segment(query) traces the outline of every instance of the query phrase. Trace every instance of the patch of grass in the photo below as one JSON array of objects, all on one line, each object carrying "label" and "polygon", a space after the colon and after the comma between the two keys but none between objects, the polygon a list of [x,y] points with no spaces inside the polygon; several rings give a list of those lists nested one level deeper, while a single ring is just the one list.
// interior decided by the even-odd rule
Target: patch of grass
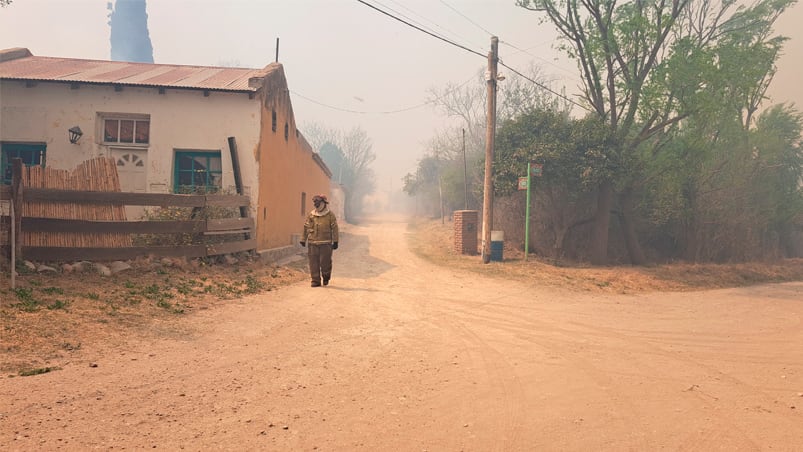
[{"label": "patch of grass", "polygon": [[47,287],[42,289],[43,292],[50,295],[55,294],[59,294],[63,295],[65,291],[61,288],[57,287]]},{"label": "patch of grass", "polygon": [[47,367],[28,369],[23,370],[19,371],[19,376],[30,376],[43,374],[51,372],[57,370],[61,370],[61,367]]},{"label": "patch of grass", "polygon": [[47,309],[52,310],[66,309],[70,304],[70,302],[68,301],[57,300],[52,303],[47,305]]},{"label": "patch of grass", "polygon": [[67,342],[66,342],[62,344],[62,348],[69,351],[80,350],[81,348],[81,343],[74,344]]},{"label": "patch of grass", "polygon": [[138,297],[133,295],[128,295],[124,297],[124,301],[126,301],[129,305],[133,306],[138,305],[140,304],[142,300]]},{"label": "patch of grass", "polygon": [[89,292],[84,294],[84,297],[91,300],[99,300],[100,298],[99,294],[93,292]]},{"label": "patch of grass", "polygon": [[34,297],[33,290],[32,288],[18,288],[14,290],[16,298],[20,301],[15,306],[21,310],[27,312],[34,312],[39,310],[41,302]]},{"label": "patch of grass", "polygon": [[152,284],[143,288],[139,293],[141,295],[148,299],[159,302],[174,298],[174,295],[170,291],[169,287],[162,287],[157,284]]},{"label": "patch of grass", "polygon": [[18,275],[25,275],[34,274],[35,270],[30,268],[23,263],[25,262],[19,260],[15,263],[15,267]]},{"label": "patch of grass", "polygon": [[259,292],[265,288],[266,284],[255,277],[251,275],[247,275],[245,279],[244,283],[246,287],[245,293],[250,294],[254,294]]},{"label": "patch of grass", "polygon": [[210,294],[222,299],[247,295],[256,294],[265,291],[271,290],[271,287],[254,275],[247,275],[244,279],[231,281],[216,281],[212,284],[204,287],[203,292]]},{"label": "patch of grass", "polygon": [[160,300],[157,302],[157,306],[164,309],[169,311],[174,314],[182,314],[185,312],[183,307],[177,303],[175,305],[165,300]]},{"label": "patch of grass", "polygon": [[176,290],[179,294],[184,295],[188,295],[193,292],[192,291],[191,285],[185,282],[181,282],[176,285]]}]

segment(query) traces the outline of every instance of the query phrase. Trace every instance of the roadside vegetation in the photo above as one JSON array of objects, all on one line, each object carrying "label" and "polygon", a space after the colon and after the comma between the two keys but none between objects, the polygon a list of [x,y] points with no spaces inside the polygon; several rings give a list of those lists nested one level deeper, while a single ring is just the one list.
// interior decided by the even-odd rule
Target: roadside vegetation
[{"label": "roadside vegetation", "polygon": [[453,223],[436,220],[419,220],[410,224],[410,244],[413,251],[419,256],[435,264],[458,270],[473,272],[493,277],[513,279],[526,282],[534,287],[558,288],[573,291],[628,294],[662,291],[691,291],[745,286],[768,283],[803,281],[803,259],[786,259],[764,262],[724,264],[707,263],[703,264],[675,263],[638,266],[625,265],[613,266],[594,266],[583,263],[556,263],[553,259],[536,254],[529,254],[526,262],[523,251],[506,243],[503,252],[503,261],[483,264],[479,255],[472,256],[459,254],[453,248]]},{"label": "roadside vegetation", "polygon": [[[516,0],[532,19],[554,27],[561,38],[554,45],[577,63],[580,94],[569,97],[561,94],[564,89],[535,66],[525,75],[514,71],[498,82],[497,127],[493,168],[494,226],[521,249],[527,242],[531,252],[557,260],[588,262],[602,267],[613,264],[650,265],[671,262],[704,263],[762,262],[803,255],[803,115],[795,105],[774,104],[767,94],[787,39],[774,31],[775,22],[795,2],[791,0],[760,0],[751,3],[692,0],[654,3],[603,1]],[[480,71],[478,83],[447,86],[432,93],[430,102],[458,125],[441,131],[431,140],[415,171],[404,176],[404,191],[413,198],[418,215],[435,217],[460,209],[480,210],[483,198],[486,84]],[[543,169],[531,182],[531,198],[519,189],[519,178],[526,177],[529,163]],[[527,198],[531,214],[530,237],[526,241],[524,223]]]}]

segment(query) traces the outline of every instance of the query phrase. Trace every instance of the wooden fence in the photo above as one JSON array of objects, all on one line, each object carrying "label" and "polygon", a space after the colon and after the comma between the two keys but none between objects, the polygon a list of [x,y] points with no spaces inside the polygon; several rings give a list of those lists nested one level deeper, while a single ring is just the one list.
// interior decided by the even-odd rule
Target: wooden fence
[{"label": "wooden fence", "polygon": [[[156,194],[32,187],[30,182],[23,183],[23,165],[15,158],[12,186],[0,186],[0,244],[8,255],[15,254],[15,258],[42,261],[95,260],[123,260],[152,255],[162,257],[203,257],[255,250],[254,219],[246,217],[208,219],[210,210],[229,209],[239,215],[241,207],[251,207],[248,196],[211,194],[205,195]],[[165,208],[184,208],[185,218],[173,218],[166,220],[126,221],[124,213],[120,215],[124,206],[145,206]],[[168,239],[151,241],[172,243],[168,245],[141,244],[155,237],[164,237]],[[110,214],[104,215],[97,213],[106,211]],[[13,209],[15,222],[11,221]]]}]

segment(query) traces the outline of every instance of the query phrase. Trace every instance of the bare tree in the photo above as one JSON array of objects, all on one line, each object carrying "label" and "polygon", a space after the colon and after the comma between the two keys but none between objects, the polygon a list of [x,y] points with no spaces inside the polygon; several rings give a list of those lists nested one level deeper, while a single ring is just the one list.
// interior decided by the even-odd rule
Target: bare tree
[{"label": "bare tree", "polygon": [[354,223],[362,211],[362,200],[364,196],[373,192],[375,185],[374,175],[371,165],[375,160],[376,156],[373,150],[371,140],[363,129],[355,127],[347,132],[343,132],[315,123],[306,123],[304,127],[304,136],[315,151],[320,153],[325,163],[331,168],[337,172],[334,176],[336,181],[342,185],[346,196],[345,207],[346,220]]},{"label": "bare tree", "polygon": [[345,160],[345,166],[348,170],[348,184],[343,183],[346,189],[346,219],[351,222],[355,222],[362,211],[364,196],[371,193],[375,188],[375,180],[373,170],[369,167],[375,160],[376,156],[372,149],[372,143],[366,132],[359,127],[355,127],[343,135],[340,144]]},{"label": "bare tree", "polygon": [[326,142],[336,145],[340,142],[341,133],[334,129],[328,128],[319,123],[309,122],[302,125],[302,133],[315,152],[320,152],[321,149]]}]

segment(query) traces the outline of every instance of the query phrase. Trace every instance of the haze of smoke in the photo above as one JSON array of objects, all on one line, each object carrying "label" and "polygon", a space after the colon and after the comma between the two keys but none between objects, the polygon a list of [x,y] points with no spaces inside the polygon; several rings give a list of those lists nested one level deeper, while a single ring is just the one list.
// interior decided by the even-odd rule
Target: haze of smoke
[{"label": "haze of smoke", "polygon": [[108,2],[108,7],[111,12],[109,16],[109,24],[111,28],[111,60],[118,61],[153,63],[153,49],[149,34],[147,23],[146,0],[116,0],[114,7]]}]

